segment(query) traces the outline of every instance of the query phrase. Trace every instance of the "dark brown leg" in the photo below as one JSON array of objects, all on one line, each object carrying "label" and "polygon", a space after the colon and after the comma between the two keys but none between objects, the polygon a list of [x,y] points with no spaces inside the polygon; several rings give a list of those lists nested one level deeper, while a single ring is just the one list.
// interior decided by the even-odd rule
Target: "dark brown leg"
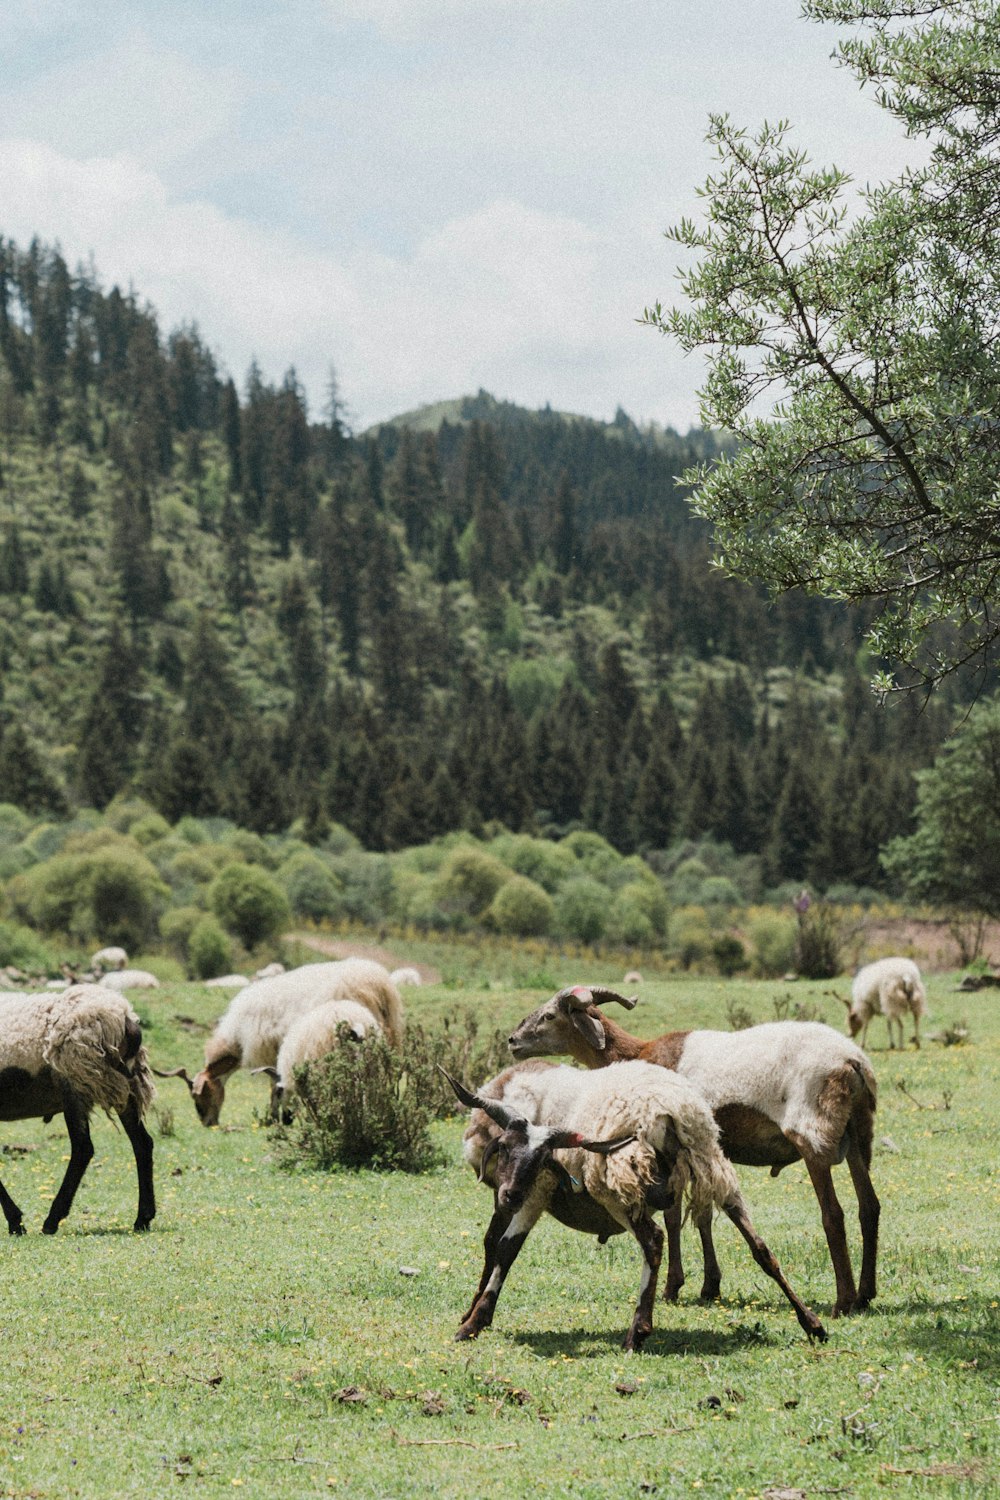
[{"label": "dark brown leg", "polygon": [[136,1163],[138,1182],[138,1209],[134,1229],[138,1232],[147,1230],[156,1213],[153,1171],[153,1140],[142,1121],[137,1104],[133,1098],[119,1116],[123,1127],[132,1145]]},{"label": "dark brown leg", "polygon": [[704,1268],[704,1278],[700,1295],[701,1301],[714,1301],[719,1297],[721,1286],[721,1271],[716,1255],[712,1231],[711,1212],[697,1226],[701,1240]]},{"label": "dark brown leg", "polygon": [[494,1246],[493,1267],[485,1266],[480,1291],[456,1334],[456,1340],[472,1339],[491,1324],[496,1303],[509,1270],[543,1208],[529,1203],[512,1215],[503,1214],[503,1226],[495,1224],[501,1213],[498,1209],[487,1231],[485,1242],[488,1257],[490,1244]]},{"label": "dark brown leg", "polygon": [[45,1234],[54,1234],[70,1210],[78,1186],[94,1153],[89,1127],[87,1111],[81,1107],[75,1095],[65,1090],[63,1112],[70,1140],[71,1152],[65,1175],[42,1227]]},{"label": "dark brown leg", "polygon": [[681,1233],[682,1211],[680,1202],[665,1210],[663,1216],[666,1229],[666,1236],[668,1265],[663,1297],[667,1302],[676,1302],[680,1291],[685,1282],[682,1259]]},{"label": "dark brown leg", "polygon": [[844,1215],[835,1192],[830,1168],[819,1164],[804,1154],[804,1160],[820,1206],[823,1226],[827,1240],[836,1282],[836,1301],[833,1311],[834,1317],[848,1314],[854,1310],[857,1299],[857,1295],[846,1237]]},{"label": "dark brown leg", "polygon": [[496,1264],[497,1250],[501,1236],[510,1223],[510,1214],[501,1210],[495,1205],[494,1212],[484,1236],[484,1266],[477,1289],[462,1320],[467,1321],[483,1292]]},{"label": "dark brown leg", "polygon": [[847,1160],[858,1201],[862,1243],[862,1262],[857,1294],[854,1306],[858,1312],[867,1308],[876,1295],[876,1273],[878,1234],[880,1215],[880,1203],[872,1185],[868,1164],[862,1151],[853,1144],[847,1152]]},{"label": "dark brown leg", "polygon": [[798,1297],[790,1287],[771,1251],[755,1231],[742,1201],[725,1205],[725,1211],[746,1241],[758,1266],[778,1284],[795,1311],[799,1323],[809,1337],[824,1341],[827,1337],[825,1329],[819,1319]]},{"label": "dark brown leg", "polygon": [[623,1342],[623,1347],[629,1351],[639,1351],[652,1330],[652,1315],[655,1302],[657,1280],[662,1257],[664,1234],[644,1210],[630,1226],[639,1243],[644,1259],[640,1294],[630,1328]]},{"label": "dark brown leg", "polygon": [[0,1205],[5,1217],[10,1235],[23,1235],[25,1232],[22,1221],[22,1212],[0,1182]]}]

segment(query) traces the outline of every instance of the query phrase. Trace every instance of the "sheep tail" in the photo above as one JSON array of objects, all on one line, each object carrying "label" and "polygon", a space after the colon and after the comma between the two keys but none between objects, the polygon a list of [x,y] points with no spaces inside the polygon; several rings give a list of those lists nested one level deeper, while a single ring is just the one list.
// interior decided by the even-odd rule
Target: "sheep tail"
[{"label": "sheep tail", "polygon": [[100,990],[97,986],[79,986],[54,998],[42,1050],[43,1061],[71,1086],[89,1108],[98,1107],[109,1113],[121,1113],[133,1099],[142,1115],[154,1097],[155,1089],[138,1018],[127,1001],[113,992]]}]

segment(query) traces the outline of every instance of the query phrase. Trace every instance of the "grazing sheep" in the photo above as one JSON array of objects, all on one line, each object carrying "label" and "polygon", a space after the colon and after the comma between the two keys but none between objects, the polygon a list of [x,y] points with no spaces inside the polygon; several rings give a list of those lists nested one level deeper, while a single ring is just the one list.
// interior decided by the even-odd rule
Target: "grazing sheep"
[{"label": "grazing sheep", "polygon": [[[647,1042],[631,1035],[597,1008],[612,1001],[631,1009],[637,1001],[603,987],[574,986],[562,990],[521,1022],[508,1040],[515,1059],[566,1053],[588,1068],[602,1068],[622,1060],[641,1059],[677,1071],[699,1090],[716,1116],[722,1150],[736,1165],[767,1166],[773,1175],[794,1161],[803,1160],[818,1200],[836,1283],[835,1317],[866,1308],[875,1296],[879,1202],[869,1177],[877,1087],[874,1073],[863,1051],[831,1027],[816,1022],[774,1021],[735,1032],[701,1030],[672,1032]],[[862,1267],[856,1287],[842,1213],[834,1188],[831,1168],[846,1158],[858,1201],[862,1242]],[[665,1297],[674,1300],[684,1282],[680,1243],[680,1219],[676,1209],[667,1215],[668,1267]],[[709,1224],[699,1225],[704,1259],[703,1299],[718,1296],[721,1275]]]},{"label": "grazing sheep", "polygon": [[156,1074],[162,1077],[179,1076],[186,1082],[203,1125],[217,1125],[225,1093],[224,1078],[241,1067],[251,1070],[276,1065],[279,1048],[291,1025],[301,1016],[332,999],[353,999],[368,1008],[378,1021],[390,1045],[399,1049],[402,1043],[403,1015],[400,996],[385,967],[368,959],[350,958],[327,963],[309,964],[267,979],[254,981],[236,994],[205,1046],[205,1066],[192,1081],[183,1067]]},{"label": "grazing sheep", "polygon": [[253,1069],[257,1073],[263,1073],[271,1078],[270,1115],[274,1121],[283,1117],[290,1095],[294,1090],[294,1069],[302,1064],[324,1057],[338,1045],[341,1027],[347,1027],[352,1038],[359,1040],[372,1031],[382,1032],[379,1022],[370,1009],[354,1000],[333,1000],[317,1007],[303,1015],[291,1025],[279,1048],[276,1065]]},{"label": "grazing sheep", "polygon": [[205,987],[236,989],[244,988],[251,982],[247,975],[236,974],[231,974],[216,977],[203,981]]},{"label": "grazing sheep", "polygon": [[286,972],[286,968],[282,963],[275,961],[263,967],[255,972],[255,979],[264,979],[276,977]]},{"label": "grazing sheep", "polygon": [[536,1220],[546,1211],[582,1232],[596,1233],[602,1240],[628,1229],[637,1239],[644,1261],[639,1299],[623,1347],[637,1351],[650,1333],[664,1235],[651,1218],[654,1210],[687,1203],[696,1222],[708,1219],[716,1205],[729,1215],[747,1242],[758,1265],[779,1284],[809,1337],[826,1338],[821,1322],[792,1291],[770,1251],[754,1230],[732,1169],[719,1148],[717,1126],[700,1094],[678,1075],[644,1062],[627,1062],[595,1074],[573,1068],[531,1064],[506,1070],[474,1095],[450,1079],[460,1100],[477,1111],[464,1135],[465,1158],[495,1189],[495,1211],[485,1238],[485,1263],[479,1286],[456,1337],[472,1338],[489,1325],[505,1276]]},{"label": "grazing sheep", "polygon": [[625,974],[623,982],[627,985],[634,985],[642,983],[642,973],[636,970],[630,970]]},{"label": "grazing sheep", "polygon": [[418,970],[414,967],[402,967],[391,971],[390,977],[397,986],[407,985],[418,986],[422,985],[422,979]]},{"label": "grazing sheep", "polygon": [[899,1049],[904,1049],[903,1018],[908,1012],[914,1019],[914,1045],[920,1049],[919,1027],[920,1019],[927,1011],[926,993],[918,966],[914,961],[901,957],[888,957],[871,963],[860,969],[853,979],[851,1002],[841,1001],[847,1006],[849,1035],[853,1038],[861,1033],[860,1046],[865,1047],[869,1023],[877,1013],[886,1018],[890,1050],[895,1048],[894,1024],[898,1027]]},{"label": "grazing sheep", "polygon": [[95,975],[111,970],[121,970],[127,966],[129,959],[126,950],[121,947],[113,946],[102,948],[93,954],[90,961],[91,969]]},{"label": "grazing sheep", "polygon": [[[71,1150],[65,1175],[42,1227],[44,1233],[53,1235],[69,1212],[79,1183],[94,1153],[88,1119],[95,1106],[117,1114],[132,1145],[137,1168],[139,1195],[135,1231],[147,1230],[155,1214],[152,1139],[141,1120],[155,1093],[139,1022],[127,1000],[100,986],[79,983],[56,995],[40,992],[30,997],[0,996],[0,1120],[10,1121],[64,1114]],[[0,1182],[0,1202],[11,1236],[24,1233],[22,1213]]]},{"label": "grazing sheep", "polygon": [[127,968],[106,973],[99,980],[100,985],[120,993],[133,989],[159,988],[159,980],[149,971]]}]

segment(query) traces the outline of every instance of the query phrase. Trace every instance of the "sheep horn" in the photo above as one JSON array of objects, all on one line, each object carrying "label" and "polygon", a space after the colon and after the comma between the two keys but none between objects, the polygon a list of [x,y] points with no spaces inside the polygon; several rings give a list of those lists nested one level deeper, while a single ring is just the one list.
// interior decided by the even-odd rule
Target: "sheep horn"
[{"label": "sheep horn", "polygon": [[187,1073],[185,1067],[180,1067],[167,1071],[161,1070],[154,1067],[150,1070],[158,1077],[163,1078],[182,1077],[193,1095],[194,1089],[193,1082]]},{"label": "sheep horn", "polygon": [[553,1150],[572,1148],[585,1150],[604,1155],[609,1155],[633,1143],[637,1138],[635,1133],[603,1141],[588,1140],[576,1132],[556,1129],[548,1136],[546,1144]]},{"label": "sheep horn", "polygon": [[266,1075],[275,1081],[279,1081],[280,1076],[278,1071],[275,1066],[268,1065],[250,1070],[253,1076],[262,1074]]},{"label": "sheep horn", "polygon": [[560,997],[564,996],[582,1008],[590,1004],[599,1005],[615,1002],[630,1010],[634,1008],[638,1001],[638,996],[626,997],[604,986],[578,986],[570,987],[560,992]]},{"label": "sheep horn", "polygon": [[472,1093],[456,1080],[438,1063],[437,1068],[449,1082],[460,1101],[468,1107],[481,1109],[490,1118],[504,1129],[516,1124],[526,1126],[527,1122],[519,1115],[508,1109],[497,1101],[484,1099]]}]

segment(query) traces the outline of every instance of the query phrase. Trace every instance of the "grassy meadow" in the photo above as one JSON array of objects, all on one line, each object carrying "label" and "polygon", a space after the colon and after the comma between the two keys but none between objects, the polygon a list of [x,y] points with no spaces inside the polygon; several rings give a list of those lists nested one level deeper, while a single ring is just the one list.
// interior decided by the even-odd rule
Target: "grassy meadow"
[{"label": "grassy meadow", "polygon": [[[132,1235],[136,1179],[124,1135],[95,1118],[96,1157],[58,1236],[39,1233],[68,1151],[61,1119],[3,1126],[0,1174],[25,1213],[28,1235],[5,1242],[0,1323],[0,1497],[220,1495],[446,1497],[706,1495],[986,1495],[1000,1486],[1000,1278],[996,1245],[1000,1189],[1000,997],[954,993],[954,975],[930,975],[928,1033],[967,1018],[968,1042],[891,1055],[881,1021],[868,1035],[881,1087],[873,1177],[883,1205],[879,1298],[869,1315],[832,1322],[833,1279],[816,1204],[803,1169],[739,1172],[756,1223],[799,1292],[827,1320],[829,1343],[811,1348],[776,1288],[758,1272],[731,1225],[718,1225],[723,1298],[701,1307],[697,1236],[685,1231],[687,1282],[677,1306],[658,1305],[656,1329],[640,1357],[620,1351],[639,1283],[638,1249],[620,1237],[605,1247],[545,1220],[512,1269],[492,1330],[470,1345],[452,1336],[477,1282],[491,1199],[460,1161],[461,1119],[436,1126],[446,1164],[422,1176],[279,1171],[258,1113],[267,1097],[263,1081],[238,1074],[228,1092],[220,1130],[200,1127],[181,1081],[162,1081],[154,1120],[158,1214],[149,1236]],[[564,982],[619,978],[606,970],[451,948],[432,955],[443,982],[403,992],[410,1016],[431,1023],[466,1005],[504,1029]],[[798,1002],[841,1027],[842,1008],[825,992],[848,985],[647,976],[629,1024],[644,1035],[685,1024],[725,1025],[735,1003],[762,1021]],[[134,996],[156,1066],[198,1065],[204,1030],[227,1004],[220,991],[182,983]],[[853,1247],[858,1245],[855,1204],[846,1168],[835,1173]]]}]

